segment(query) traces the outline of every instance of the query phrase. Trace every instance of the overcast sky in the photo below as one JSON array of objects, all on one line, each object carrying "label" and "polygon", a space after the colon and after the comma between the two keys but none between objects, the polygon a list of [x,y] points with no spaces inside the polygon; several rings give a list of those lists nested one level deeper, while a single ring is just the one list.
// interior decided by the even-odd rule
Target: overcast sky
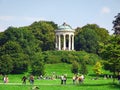
[{"label": "overcast sky", "polygon": [[81,27],[87,24],[92,24],[94,23],[100,26],[101,27],[106,28],[111,34],[112,32],[112,30],[111,30],[113,26],[112,22],[115,18],[113,17],[116,16],[119,12],[120,14],[120,0],[0,0],[0,31],[4,31],[6,29],[10,26],[17,27],[26,26],[31,24],[35,21],[45,20],[49,21],[53,21],[57,24],[60,25],[64,22],[65,22],[70,25],[74,28],[79,27]]}]

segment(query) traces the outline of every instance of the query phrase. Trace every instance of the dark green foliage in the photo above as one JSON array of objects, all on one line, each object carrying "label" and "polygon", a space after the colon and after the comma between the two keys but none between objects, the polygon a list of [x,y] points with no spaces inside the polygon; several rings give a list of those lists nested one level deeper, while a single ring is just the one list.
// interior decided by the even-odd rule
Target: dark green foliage
[{"label": "dark green foliage", "polygon": [[33,57],[34,60],[31,61],[31,70],[32,68],[31,73],[34,75],[39,75],[37,76],[41,75],[44,75],[45,74],[44,69],[43,57],[41,53],[36,53]]},{"label": "dark green foliage", "polygon": [[[18,27],[20,28],[13,27],[9,27],[5,32],[1,32],[0,35],[0,57],[2,61],[0,61],[0,65],[4,65],[5,54],[6,55],[8,55],[5,61],[8,60],[8,62],[6,65],[10,66],[9,70],[1,68],[0,72],[4,72],[5,70],[5,74],[8,70],[8,73],[23,73],[27,71],[30,72],[30,71],[35,74],[37,75],[39,74],[43,74],[44,76],[44,64],[47,63],[60,63],[62,62],[71,64],[73,60],[78,61],[76,62],[80,63],[83,61],[87,64],[93,65],[97,60],[99,60],[97,55],[91,54],[89,54],[83,51],[78,51],[80,50],[84,50],[89,52],[96,53],[97,51],[97,44],[95,44],[100,36],[98,34],[95,28],[97,27],[93,25],[87,26],[82,28],[82,31],[79,27],[80,31],[79,33],[79,29],[76,34],[77,37],[75,43],[77,48],[75,49],[79,52],[73,51],[52,51],[55,50],[55,37],[54,32],[57,28],[57,24],[51,21],[38,21],[40,22],[35,22],[29,26],[25,27]],[[39,55],[40,52],[42,52],[43,53]],[[97,34],[98,36],[98,37],[96,36]],[[82,44],[82,48],[81,46]]]},{"label": "dark green foliage", "polygon": [[[114,73],[113,74],[115,77],[115,73],[120,71],[120,35],[115,35],[117,36],[114,36],[110,39],[106,45],[102,44],[101,43],[101,48],[100,52],[101,50],[100,56],[101,54],[102,58],[106,60],[105,62],[104,60],[104,65],[105,69],[109,70]],[[113,83],[115,80],[116,79],[113,79]]]},{"label": "dark green foliage", "polygon": [[6,43],[6,39],[4,33],[5,32],[0,32],[0,46],[4,45],[5,41]]},{"label": "dark green foliage", "polygon": [[78,74],[79,70],[79,63],[77,61],[73,61],[72,64],[71,72],[75,74]]},{"label": "dark green foliage", "polygon": [[7,42],[1,47],[0,46],[1,55],[7,54],[11,54],[18,53],[22,52],[22,49],[20,45],[18,45],[20,44],[14,41],[9,41]]},{"label": "dark green foliage", "polygon": [[77,28],[76,30],[77,32],[75,38],[75,49],[78,50],[83,50],[90,53],[94,53],[98,54],[98,42],[104,42],[105,43],[109,36],[108,31],[103,28],[101,28],[95,24],[89,24],[81,28]]},{"label": "dark green foliage", "polygon": [[54,50],[54,46],[55,36],[54,30],[57,29],[57,24],[53,23],[55,22],[44,21],[40,21],[38,22],[34,22],[31,26],[30,24],[30,29],[36,38],[37,39],[40,41],[40,46],[43,51],[50,50]]},{"label": "dark green foliage", "polygon": [[0,73],[3,74],[9,74],[13,69],[13,62],[11,56],[7,54],[3,55],[0,57]]},{"label": "dark green foliage", "polygon": [[104,58],[102,59],[108,60],[104,62],[105,64],[105,68],[113,72],[114,71],[119,71],[120,65],[120,45],[119,44],[120,40],[120,36],[118,35],[119,36],[114,36],[109,40],[107,44],[102,47],[101,52],[101,56]]},{"label": "dark green foliage", "polygon": [[92,65],[96,63],[96,61],[100,60],[100,57],[96,56],[98,55],[93,54],[89,54],[83,51],[44,51],[43,54],[44,58],[44,62],[47,63],[62,63],[60,62],[68,63],[68,64],[72,63],[73,59],[74,60],[80,63],[83,61],[85,61],[86,64]]},{"label": "dark green foliage", "polygon": [[120,35],[120,13],[117,13],[119,14],[115,16],[115,20],[113,21],[114,27],[113,25],[114,34],[116,35]]},{"label": "dark green foliage", "polygon": [[28,71],[29,62],[28,55],[26,55],[22,53],[15,53],[17,54],[12,54],[13,64],[13,69],[11,73],[15,73],[13,74],[19,73],[17,74],[23,73],[27,71]]},{"label": "dark green foliage", "polygon": [[86,74],[88,73],[87,64],[84,62],[86,61],[82,61],[80,64],[80,72],[79,70],[80,74],[88,75]]},{"label": "dark green foliage", "polygon": [[[29,68],[31,64],[29,62],[31,61],[29,60],[33,61],[36,59],[32,56],[36,54],[34,53],[40,52],[42,50],[54,50],[54,40],[55,38],[54,31],[57,27],[57,26],[54,22],[46,21],[38,21],[40,22],[35,22],[31,25],[27,27],[23,27],[17,28],[13,27],[9,27],[5,32],[1,33],[0,34],[0,58],[7,54],[10,56],[10,60],[12,60],[12,63],[13,67],[9,69],[12,69],[7,72],[10,73],[25,73],[23,72],[28,71],[28,66]],[[4,63],[1,60],[1,65]],[[4,72],[3,68],[1,66],[1,71],[2,69]],[[52,56],[51,56],[51,58],[56,58]],[[53,62],[56,61],[55,59]],[[2,60],[4,59],[0,59]],[[6,74],[6,71],[5,72]]]},{"label": "dark green foliage", "polygon": [[[76,49],[79,50],[84,50],[91,53],[96,53],[98,47],[96,46],[98,46],[97,42],[99,41],[99,38],[95,32],[96,31],[91,30],[93,29],[83,28],[81,32],[77,34],[79,35],[77,35],[75,40],[76,42]],[[78,38],[77,39],[77,37],[78,37]]]},{"label": "dark green foliage", "polygon": [[44,69],[44,63],[40,61],[34,61],[32,64],[32,72],[30,72],[34,75],[39,75],[37,76],[41,75],[44,75],[45,74]]}]

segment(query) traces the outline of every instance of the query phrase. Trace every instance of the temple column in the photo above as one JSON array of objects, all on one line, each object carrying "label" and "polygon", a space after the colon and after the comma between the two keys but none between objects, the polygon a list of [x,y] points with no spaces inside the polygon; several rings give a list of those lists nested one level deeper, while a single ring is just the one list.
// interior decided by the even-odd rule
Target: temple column
[{"label": "temple column", "polygon": [[56,34],[56,42],[55,40],[56,44],[55,42],[55,48],[58,49],[58,39]]},{"label": "temple column", "polygon": [[64,34],[63,36],[64,40],[64,44],[63,49],[64,51],[66,48],[66,35]]},{"label": "temple column", "polygon": [[60,35],[58,35],[59,41],[59,45],[58,50],[61,50],[61,39]]},{"label": "temple column", "polygon": [[72,37],[72,50],[74,50],[74,34]]},{"label": "temple column", "polygon": [[71,50],[71,35],[69,33],[69,50]]}]

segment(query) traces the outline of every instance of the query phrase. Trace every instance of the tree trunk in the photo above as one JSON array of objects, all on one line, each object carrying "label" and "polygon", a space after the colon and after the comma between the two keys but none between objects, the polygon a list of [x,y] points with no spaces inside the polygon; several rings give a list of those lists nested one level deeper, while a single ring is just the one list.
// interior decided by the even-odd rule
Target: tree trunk
[{"label": "tree trunk", "polygon": [[115,70],[113,73],[113,85],[115,82]]}]

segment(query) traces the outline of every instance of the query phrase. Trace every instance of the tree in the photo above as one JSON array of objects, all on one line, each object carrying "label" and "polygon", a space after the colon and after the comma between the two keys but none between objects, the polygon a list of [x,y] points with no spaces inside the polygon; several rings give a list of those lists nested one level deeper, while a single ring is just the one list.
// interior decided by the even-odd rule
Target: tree
[{"label": "tree", "polygon": [[100,62],[96,62],[96,63],[93,68],[93,70],[97,77],[101,74],[102,74],[102,66]]},{"label": "tree", "polygon": [[85,74],[85,76],[88,72],[87,66],[85,62],[86,61],[82,61],[80,68],[80,72],[81,74]]},{"label": "tree", "polygon": [[44,75],[45,73],[44,69],[46,68],[44,68],[43,57],[41,53],[35,53],[35,55],[33,57],[34,60],[32,61],[31,66],[32,71],[30,72],[34,75]]},{"label": "tree", "polygon": [[107,30],[104,28],[99,27],[97,24],[88,24],[83,27],[84,28],[88,28],[94,30],[99,38],[99,41],[105,43],[109,38],[109,34],[108,30]]},{"label": "tree", "polygon": [[1,55],[7,54],[11,55],[11,54],[23,52],[21,46],[19,45],[20,44],[14,41],[9,41],[7,42],[1,47],[0,48],[1,53],[0,51]]},{"label": "tree", "polygon": [[55,47],[54,43],[55,39],[54,30],[57,29],[57,24],[53,23],[55,22],[45,21],[40,21],[38,22],[34,22],[34,23],[30,25],[30,29],[36,38],[37,39],[40,41],[40,47],[41,47],[43,51],[50,50],[54,50],[54,45]]},{"label": "tree", "polygon": [[[102,48],[101,51],[101,55],[104,60],[106,60],[104,63],[105,69],[109,70],[114,73],[113,74],[115,77],[115,73],[120,71],[120,44],[119,46],[120,42],[120,35],[115,35],[117,36],[112,36],[112,38],[108,41],[109,42],[105,44],[107,45],[101,44]],[[115,81],[114,77],[113,79],[113,83]]]},{"label": "tree", "polygon": [[13,64],[13,69],[11,73],[18,74],[24,73],[24,72],[28,71],[29,63],[30,61],[28,55],[23,53],[16,53],[15,55],[15,53],[10,56],[12,56]]},{"label": "tree", "polygon": [[115,16],[115,20],[113,21],[114,27],[113,25],[114,34],[116,35],[120,35],[120,14],[119,12],[117,16]]},{"label": "tree", "polygon": [[85,50],[86,52],[93,53],[97,53],[98,48],[98,44],[99,38],[96,32],[93,30],[89,28],[84,27],[86,28],[83,27],[80,32],[76,35],[75,40],[75,49],[78,50]]},{"label": "tree", "polygon": [[3,74],[9,74],[13,69],[13,64],[11,56],[7,54],[3,55],[0,57],[0,73]]},{"label": "tree", "polygon": [[77,61],[73,61],[72,64],[71,72],[75,74],[77,74],[79,71],[79,65]]},{"label": "tree", "polygon": [[91,53],[95,53],[98,54],[98,47],[99,49],[98,45],[100,41],[101,42],[106,43],[107,39],[108,41],[109,35],[108,31],[104,28],[102,28],[95,24],[88,24],[86,25],[81,28],[77,28],[75,34],[75,48],[77,51],[80,50],[84,50]]}]

